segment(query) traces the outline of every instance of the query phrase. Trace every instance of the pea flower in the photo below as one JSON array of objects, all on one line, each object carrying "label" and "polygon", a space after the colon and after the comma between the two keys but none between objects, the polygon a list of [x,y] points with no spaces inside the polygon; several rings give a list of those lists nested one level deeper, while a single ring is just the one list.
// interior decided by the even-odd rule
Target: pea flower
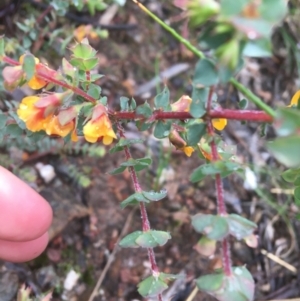
[{"label": "pea flower", "polygon": [[101,104],[99,104],[95,106],[92,114],[92,118],[85,124],[83,128],[83,132],[85,139],[89,142],[94,143],[98,141],[98,140],[102,138],[103,140],[103,144],[108,145],[112,143],[113,139],[117,138],[107,114],[106,107]]},{"label": "pea flower", "polygon": [[29,96],[24,98],[21,103],[17,111],[17,115],[18,115],[20,119],[24,121],[28,129],[34,132],[42,130],[46,130],[47,127],[57,109],[60,107],[66,97],[69,97],[72,92],[68,91],[62,93],[56,93],[44,96],[45,97],[33,96]]},{"label": "pea flower", "polygon": [[[172,104],[171,105],[171,110],[174,112],[189,112],[190,110],[190,106],[192,102],[192,100],[189,96],[185,95],[183,95],[179,100]],[[217,119],[212,119],[212,123],[214,128],[220,131],[224,129],[227,124],[227,119],[223,118],[219,118]]]},{"label": "pea flower", "polygon": [[184,141],[184,140],[174,128],[170,133],[169,135],[169,139],[172,144],[176,147],[176,149],[183,151],[189,158],[194,151],[193,147],[187,145],[186,141]]},{"label": "pea flower", "polygon": [[61,124],[58,116],[54,114],[46,125],[45,130],[48,135],[57,135],[62,137],[66,137],[70,132],[72,132],[71,136],[71,140],[74,142],[77,142],[78,140],[77,134],[76,132],[75,123],[73,120],[64,125]]},{"label": "pea flower", "polygon": [[[24,62],[24,56],[26,55],[22,55],[19,59],[20,65],[16,66],[8,66],[3,69],[4,84],[5,88],[9,90],[10,91],[14,90],[16,87],[26,82],[26,78],[25,73],[22,68],[23,60]],[[28,86],[33,89],[36,90],[43,88],[47,83],[47,82],[41,79],[34,74],[32,78],[28,81]],[[36,65],[37,63],[36,68],[37,68],[39,61],[37,58],[34,58]]]},{"label": "pea flower", "polygon": [[300,90],[298,90],[294,95],[291,100],[290,105],[288,105],[288,107],[295,106],[297,107],[300,99]]}]

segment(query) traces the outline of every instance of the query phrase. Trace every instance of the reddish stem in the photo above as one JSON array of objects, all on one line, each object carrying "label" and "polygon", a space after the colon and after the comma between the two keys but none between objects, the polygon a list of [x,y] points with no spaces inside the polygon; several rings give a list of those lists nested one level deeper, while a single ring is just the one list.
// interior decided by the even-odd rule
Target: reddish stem
[{"label": "reddish stem", "polygon": [[96,99],[95,99],[89,95],[79,88],[68,84],[67,83],[60,80],[54,78],[48,75],[41,71],[38,71],[37,69],[36,75],[40,78],[48,82],[51,82],[58,85],[71,90],[78,95],[82,96],[85,99],[95,104],[96,103]]},{"label": "reddish stem", "polygon": [[38,25],[43,19],[44,19],[47,14],[53,10],[53,6],[49,5],[41,14],[38,18],[36,22],[37,22]]},{"label": "reddish stem", "polygon": [[[222,180],[220,174],[215,174],[215,185],[217,194],[218,214],[222,216],[226,215],[227,213],[226,207],[224,199],[224,193]],[[231,263],[230,250],[230,246],[226,237],[222,241],[222,258],[224,273],[228,276],[230,276],[232,272]],[[214,162],[219,160],[219,154],[218,156],[217,146],[214,140],[214,131],[211,119],[208,119],[208,134],[213,138],[210,144],[211,148],[212,160]],[[211,87],[210,91],[207,104],[208,115],[209,115],[211,106],[212,96],[213,89]]]},{"label": "reddish stem", "polygon": [[3,62],[9,63],[8,64],[16,66],[20,65],[20,64],[19,62],[15,60],[10,58],[10,57],[5,56],[2,58]]},{"label": "reddish stem", "polygon": [[[151,229],[150,224],[147,213],[145,203],[141,202],[139,203],[142,221],[142,227],[144,232],[148,231]],[[152,273],[159,273],[159,270],[156,261],[155,254],[153,248],[147,248],[149,260],[150,261]],[[135,171],[134,167],[128,167],[132,179],[135,191],[136,192],[142,192],[142,189],[139,183],[139,182],[136,171]],[[125,156],[127,160],[131,158],[132,158],[131,154],[128,147],[126,146],[124,147],[125,155]],[[120,137],[125,138],[126,138],[120,125],[118,123],[118,131],[120,135]],[[158,296],[159,301],[162,301],[162,297],[160,293]]]},{"label": "reddish stem", "polygon": [[[202,118],[224,118],[234,120],[252,121],[259,122],[272,122],[273,118],[265,112],[256,110],[242,110],[220,109],[212,110],[206,113]],[[178,119],[182,120],[187,119],[193,119],[194,117],[188,112],[169,112],[155,111],[152,116],[150,116],[148,120],[152,121],[164,119]],[[141,118],[145,118],[141,115],[139,115],[134,112],[110,112],[115,117],[120,120],[125,119],[132,120]]]}]

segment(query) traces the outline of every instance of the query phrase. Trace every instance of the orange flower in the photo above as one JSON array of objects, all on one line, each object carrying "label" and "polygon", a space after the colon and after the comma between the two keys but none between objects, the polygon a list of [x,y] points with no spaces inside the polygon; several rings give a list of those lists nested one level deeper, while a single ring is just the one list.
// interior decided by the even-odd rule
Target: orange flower
[{"label": "orange flower", "polygon": [[[24,84],[26,80],[25,73],[22,67],[24,59],[25,54],[19,58],[20,65],[18,66],[8,66],[3,69],[4,85],[8,90],[12,90],[14,89],[21,84]],[[33,89],[36,90],[43,88],[47,83],[47,82],[41,79],[35,75],[33,75],[33,76],[28,82],[28,86]],[[34,58],[36,65],[36,69],[39,64],[39,60],[36,58]]]},{"label": "orange flower", "polygon": [[45,130],[56,110],[62,103],[62,99],[71,93],[67,91],[63,93],[55,93],[44,97],[32,96],[25,97],[22,101],[17,111],[19,118],[25,122],[28,129],[34,132],[42,130]]},{"label": "orange flower", "polygon": [[68,123],[64,125],[61,124],[58,117],[59,116],[53,115],[50,120],[46,125],[45,130],[48,135],[57,135],[62,137],[66,137],[72,130],[71,140],[75,142],[78,141],[78,137],[77,136],[75,127],[75,123],[73,120]]},{"label": "orange flower", "polygon": [[87,141],[93,143],[97,142],[99,139],[103,138],[103,144],[108,145],[112,143],[113,139],[117,138],[107,114],[106,109],[102,104],[99,104],[94,108],[91,120],[87,122],[83,128],[83,133]]},{"label": "orange flower", "polygon": [[182,151],[186,154],[186,156],[190,157],[194,151],[194,148],[190,146],[185,146],[181,148],[178,149]]},{"label": "orange flower", "polygon": [[288,105],[288,107],[295,106],[297,107],[300,99],[300,90],[298,90],[294,95],[291,100],[290,105]]},{"label": "orange flower", "polygon": [[[199,149],[202,154],[206,160],[211,161],[212,161],[212,159],[211,146],[202,138],[198,144]],[[221,160],[222,158],[220,154],[218,152],[218,160]]]}]

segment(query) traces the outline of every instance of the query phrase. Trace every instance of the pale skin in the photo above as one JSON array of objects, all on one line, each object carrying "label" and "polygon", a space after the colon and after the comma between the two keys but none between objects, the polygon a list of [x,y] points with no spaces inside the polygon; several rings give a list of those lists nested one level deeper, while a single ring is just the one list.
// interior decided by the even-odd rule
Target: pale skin
[{"label": "pale skin", "polygon": [[26,184],[10,172],[2,167],[0,167],[0,258],[7,261],[16,262],[24,262],[33,259],[41,254],[45,249],[48,243],[48,235],[47,231],[51,224],[52,220],[52,210],[47,201]]}]

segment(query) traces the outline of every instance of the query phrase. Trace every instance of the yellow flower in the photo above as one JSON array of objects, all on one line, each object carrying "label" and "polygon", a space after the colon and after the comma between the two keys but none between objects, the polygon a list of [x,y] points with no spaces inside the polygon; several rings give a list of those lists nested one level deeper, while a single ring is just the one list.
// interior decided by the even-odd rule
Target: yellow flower
[{"label": "yellow flower", "polygon": [[44,97],[32,96],[25,97],[20,104],[19,109],[18,107],[17,114],[20,119],[24,121],[28,129],[34,132],[42,130],[45,130],[53,115],[55,111],[61,104],[63,97],[67,94],[66,93],[55,93]]},{"label": "yellow flower", "polygon": [[77,136],[75,127],[75,123],[73,120],[68,123],[62,126],[57,115],[53,115],[48,123],[46,124],[45,129],[46,133],[49,135],[57,135],[62,137],[66,137],[72,130],[71,139],[74,142],[78,141],[78,137]]},{"label": "yellow flower", "polygon": [[83,133],[87,141],[93,143],[97,142],[98,140],[102,138],[103,140],[103,144],[108,145],[109,145],[114,141],[112,140],[117,138],[110,121],[107,115],[106,108],[101,104],[99,104],[94,108],[91,120],[87,122],[83,128]]},{"label": "yellow flower", "polygon": [[223,118],[219,118],[217,119],[212,119],[212,124],[214,128],[220,131],[224,129],[227,124],[227,119]]},{"label": "yellow flower", "polygon": [[[43,88],[47,83],[47,82],[41,79],[34,74],[32,78],[27,83],[30,88],[36,90]],[[23,63],[25,54],[20,57],[19,61],[22,66]],[[35,67],[36,69],[39,62],[39,60],[38,58],[34,58],[36,65]]]},{"label": "yellow flower", "polygon": [[298,105],[300,98],[300,90],[298,90],[294,95],[291,100],[290,105],[288,107],[294,106],[298,106]]},{"label": "yellow flower", "polygon": [[176,147],[176,149],[183,151],[188,157],[190,157],[194,150],[193,147],[187,145],[186,141],[180,136],[177,130],[173,129],[172,130],[169,135],[169,139],[172,144]]}]

